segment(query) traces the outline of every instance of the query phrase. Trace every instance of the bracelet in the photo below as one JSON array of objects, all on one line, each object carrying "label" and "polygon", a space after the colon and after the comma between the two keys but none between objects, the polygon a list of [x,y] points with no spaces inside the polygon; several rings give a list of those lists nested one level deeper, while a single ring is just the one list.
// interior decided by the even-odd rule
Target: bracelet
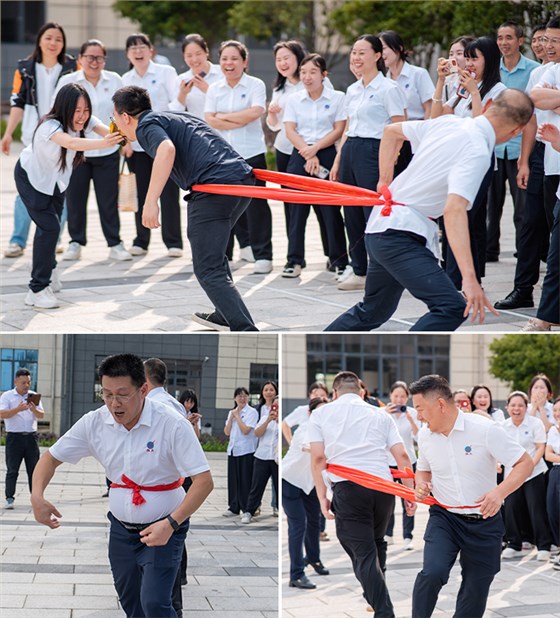
[{"label": "bracelet", "polygon": [[443,101],[443,99],[442,98],[438,98],[432,97],[432,102],[437,103],[442,103]]}]

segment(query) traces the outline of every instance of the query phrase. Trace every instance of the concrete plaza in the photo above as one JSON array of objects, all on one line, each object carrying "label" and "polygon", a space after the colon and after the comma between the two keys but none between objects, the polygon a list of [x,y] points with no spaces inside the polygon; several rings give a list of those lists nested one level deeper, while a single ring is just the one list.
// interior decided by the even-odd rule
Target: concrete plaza
[{"label": "concrete plaza", "polygon": [[[283,618],[364,618],[373,614],[367,612],[360,585],[353,573],[350,560],[337,540],[333,521],[327,521],[328,542],[321,542],[321,560],[330,571],[329,576],[317,576],[309,566],[305,573],[318,587],[314,590],[301,590],[288,587],[289,573],[286,519],[282,519],[282,596]],[[521,560],[502,560],[502,568],[495,578],[491,587],[485,618],[560,618],[560,571],[553,570],[551,563],[535,562],[536,550],[525,551]],[[400,504],[396,507],[395,543],[389,546],[386,576],[391,597],[397,618],[411,618],[411,595],[416,576],[422,567],[422,538],[428,516],[428,508],[420,504],[415,520],[413,551],[404,550],[401,532]],[[442,589],[433,618],[453,617],[457,593],[460,583],[460,567],[457,562],[452,571],[448,584]]]},{"label": "concrete plaza", "polygon": [[[193,312],[211,310],[211,304],[194,277],[189,244],[184,235],[185,250],[182,258],[169,258],[159,230],[154,230],[148,254],[125,262],[109,261],[106,243],[101,232],[95,197],[92,191],[88,206],[88,242],[79,261],[58,261],[64,289],[57,295],[62,305],[58,309],[38,311],[24,305],[24,298],[28,288],[33,227],[25,254],[21,258],[0,260],[0,278],[3,302],[0,314],[0,331],[13,331],[73,333],[107,332],[191,332],[205,330],[190,319]],[[363,297],[361,291],[338,291],[333,276],[326,270],[315,215],[310,215],[307,229],[306,256],[307,266],[299,279],[281,278],[287,244],[282,203],[271,202],[273,217],[274,270],[268,275],[254,275],[252,265],[238,260],[232,264],[235,282],[260,330],[314,332],[320,331],[336,317]],[[487,274],[483,282],[487,294],[492,302],[503,298],[512,290],[516,260],[513,256],[513,229],[511,201],[508,197],[503,217],[501,262],[487,264]],[[21,148],[15,144],[10,157],[0,156],[2,178],[0,224],[0,247],[2,254],[8,244],[13,224],[13,205],[16,193],[13,177],[13,169]],[[498,317],[489,314],[484,325],[465,323],[460,330],[464,332],[484,331],[519,332],[529,316],[535,316],[536,308],[502,312]],[[406,331],[427,309],[406,291],[393,318],[381,328],[385,331]],[[133,213],[121,213],[121,233],[125,246],[129,247],[134,237]],[[537,286],[534,296],[537,305],[542,290]],[[69,238],[65,230],[62,243],[67,246]],[[186,207],[183,202],[183,226],[186,222]],[[541,264],[541,283],[545,267]]]},{"label": "concrete plaza", "polygon": [[[0,575],[0,616],[8,618],[26,618],[40,615],[46,618],[123,618],[125,614],[119,607],[107,557],[108,523],[106,516],[108,500],[101,497],[105,490],[105,477],[102,467],[90,457],[75,466],[62,464],[46,492],[47,499],[54,503],[63,516],[61,528],[53,531],[35,522],[31,511],[24,467],[20,470],[14,510],[1,512],[0,531],[1,570]],[[268,488],[263,499],[262,515],[249,525],[240,524],[239,518],[227,519],[221,515],[227,507],[227,456],[223,453],[207,453],[216,487],[205,503],[192,519],[187,539],[188,557],[188,584],[183,587],[184,616],[191,618],[278,618],[278,519],[273,517]],[[2,482],[5,474],[4,447],[0,448]]]}]

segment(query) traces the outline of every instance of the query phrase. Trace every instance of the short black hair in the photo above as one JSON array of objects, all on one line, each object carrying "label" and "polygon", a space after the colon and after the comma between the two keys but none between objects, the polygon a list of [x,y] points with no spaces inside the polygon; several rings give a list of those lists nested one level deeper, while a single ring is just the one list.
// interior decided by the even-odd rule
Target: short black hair
[{"label": "short black hair", "polygon": [[243,387],[237,387],[234,392],[234,397],[235,397],[239,395],[244,394],[248,396],[250,396],[250,394],[247,388]]},{"label": "short black hair", "polygon": [[556,29],[560,29],[560,16],[555,16],[546,24],[546,28]]},{"label": "short black hair", "polygon": [[508,27],[514,30],[515,34],[517,38],[521,38],[525,36],[524,35],[523,27],[515,21],[510,19],[504,22],[499,26],[498,30],[505,27]]},{"label": "short black hair", "polygon": [[410,384],[410,391],[411,395],[419,395],[434,394],[448,401],[452,401],[453,399],[452,392],[448,381],[442,376],[435,374],[430,374],[422,377]]},{"label": "short black hair", "polygon": [[119,114],[127,113],[130,116],[135,117],[145,111],[150,111],[152,108],[151,100],[147,90],[138,86],[125,86],[116,91],[112,98],[115,108]]},{"label": "short black hair", "polygon": [[138,356],[133,354],[125,353],[108,356],[102,360],[98,367],[98,373],[100,380],[105,376],[110,377],[130,377],[133,384],[139,388],[144,385],[146,381],[143,360]]},{"label": "short black hair", "polygon": [[167,366],[160,358],[150,358],[144,361],[145,374],[151,383],[159,386],[163,386],[167,380]]},{"label": "short black hair", "polygon": [[334,377],[333,384],[333,390],[337,390],[343,386],[349,387],[359,392],[360,388],[360,379],[358,375],[353,372],[349,371],[341,371]]},{"label": "short black hair", "polygon": [[21,368],[16,371],[15,376],[16,379],[23,376],[31,376],[31,372],[26,368]]}]

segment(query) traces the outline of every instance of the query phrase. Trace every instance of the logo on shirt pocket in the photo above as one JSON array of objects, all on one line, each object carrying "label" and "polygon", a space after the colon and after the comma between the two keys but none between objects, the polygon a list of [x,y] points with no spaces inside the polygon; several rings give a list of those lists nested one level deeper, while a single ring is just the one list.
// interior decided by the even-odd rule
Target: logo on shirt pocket
[{"label": "logo on shirt pocket", "polygon": [[473,446],[468,445],[464,447],[465,455],[468,455],[466,456],[472,455],[473,450],[472,447]]},{"label": "logo on shirt pocket", "polygon": [[155,441],[148,441],[146,445],[146,452],[154,452],[155,445]]},{"label": "logo on shirt pocket", "polygon": [[330,104],[325,104],[324,108],[326,109],[330,109]]},{"label": "logo on shirt pocket", "polygon": [[244,93],[242,94],[241,95],[242,100],[244,98],[246,98],[246,94]]}]

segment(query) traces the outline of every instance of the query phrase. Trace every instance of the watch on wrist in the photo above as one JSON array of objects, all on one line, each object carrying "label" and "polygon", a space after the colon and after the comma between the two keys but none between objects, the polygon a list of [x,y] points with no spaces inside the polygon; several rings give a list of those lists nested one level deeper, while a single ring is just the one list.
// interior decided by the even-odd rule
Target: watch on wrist
[{"label": "watch on wrist", "polygon": [[170,515],[168,515],[166,519],[169,522],[172,527],[174,531],[176,531],[180,528],[180,524]]}]

